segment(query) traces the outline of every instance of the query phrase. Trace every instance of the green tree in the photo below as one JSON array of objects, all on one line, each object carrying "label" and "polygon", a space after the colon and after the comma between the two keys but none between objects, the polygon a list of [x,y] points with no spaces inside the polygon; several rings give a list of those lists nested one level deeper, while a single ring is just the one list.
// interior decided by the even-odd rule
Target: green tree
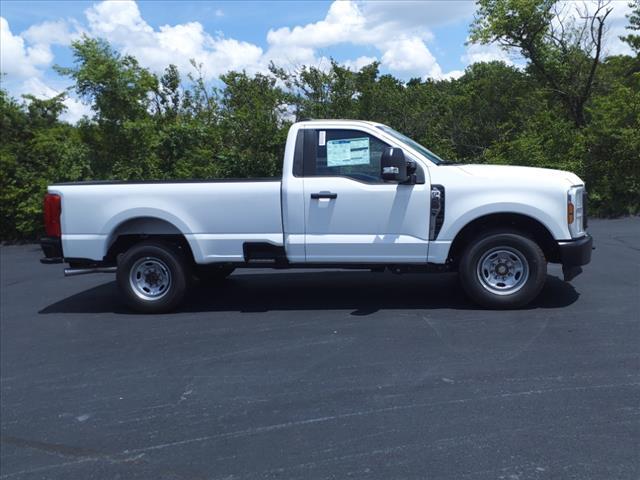
[{"label": "green tree", "polygon": [[161,77],[156,87],[157,88],[154,100],[156,114],[169,121],[174,120],[181,112],[183,100],[180,92],[181,82],[181,78],[178,70],[176,66],[172,64],[166,68],[164,73]]},{"label": "green tree", "polygon": [[496,43],[507,50],[517,50],[529,63],[529,68],[550,90],[551,94],[561,100],[576,126],[583,127],[587,122],[585,115],[585,106],[590,98],[602,55],[606,20],[612,9],[602,0],[598,0],[595,11],[590,13],[585,5],[579,13],[579,21],[569,15],[567,11],[572,5],[554,0],[477,0],[478,8],[471,30],[470,41],[484,44]]},{"label": "green tree", "polygon": [[[632,8],[632,12],[627,17],[629,21],[629,25],[625,28],[634,32],[640,32],[640,0],[635,0],[630,2],[628,7]],[[619,38],[629,44],[631,48],[635,51],[636,55],[640,55],[640,34],[632,33],[628,34]]]},{"label": "green tree", "polygon": [[17,101],[9,96],[5,90],[0,89],[0,203],[2,207],[0,211],[0,233],[2,239],[14,239],[18,237],[15,224],[15,220],[19,210],[20,194],[22,183],[17,174],[19,165],[19,158],[21,154],[21,147],[28,138],[26,129],[28,122],[27,116]]},{"label": "green tree", "polygon": [[470,161],[485,161],[484,156],[487,149],[498,143],[507,142],[524,129],[530,118],[538,110],[546,108],[546,101],[532,78],[516,68],[501,62],[494,61],[487,63],[477,63],[468,67],[464,75],[451,85],[450,116],[440,135],[449,135],[455,150],[455,159]]},{"label": "green tree", "polygon": [[221,99],[221,116],[220,125],[223,142],[222,154],[220,160],[225,176],[250,177],[271,176],[280,173],[287,131],[290,123],[287,117],[285,95],[281,88],[277,87],[275,77],[260,74],[250,77],[245,73],[231,72],[221,76],[225,86]]},{"label": "green tree", "polygon": [[150,116],[152,94],[159,91],[157,78],[147,70],[141,67],[135,58],[128,55],[122,56],[105,41],[84,36],[72,44],[75,67],[55,67],[58,72],[73,79],[75,83],[75,90],[81,98],[90,104],[94,114],[93,118],[80,123],[80,132],[91,153],[91,163],[95,174],[102,178],[118,177],[122,179],[155,178],[161,175],[155,150],[158,141],[156,128]]},{"label": "green tree", "polygon": [[96,115],[97,120],[120,124],[128,120],[143,118],[147,116],[150,101],[148,93],[157,89],[157,78],[147,70],[141,67],[136,59],[130,55],[122,56],[104,40],[91,38],[83,35],[81,39],[73,42],[71,46],[73,52],[75,67],[67,67],[55,66],[57,72],[74,80],[75,90],[81,98],[89,102]]},{"label": "green tree", "polygon": [[640,76],[636,74],[632,83],[627,81],[615,81],[605,93],[595,97],[589,107],[591,120],[584,132],[588,147],[584,157],[585,168],[583,177],[587,183],[595,212],[608,216],[640,213],[640,134]]},{"label": "green tree", "polygon": [[0,90],[0,108],[2,136],[2,145],[0,149],[0,202],[3,206],[0,224],[0,236],[4,239],[34,238],[41,233],[42,201],[47,185],[54,182],[79,180],[86,177],[90,171],[87,159],[87,150],[74,127],[59,121],[59,115],[65,111],[63,94],[47,100],[42,100],[30,95],[25,95],[25,102],[21,104],[10,98],[4,91]]},{"label": "green tree", "polygon": [[294,115],[297,120],[311,118],[315,119],[340,118],[351,118],[355,115],[354,98],[356,93],[355,76],[351,70],[341,66],[336,62],[332,60],[328,69],[323,69],[313,66],[303,66],[295,71],[287,71],[272,64],[270,68],[272,74],[284,83],[287,89],[285,96],[287,100],[294,108]]}]

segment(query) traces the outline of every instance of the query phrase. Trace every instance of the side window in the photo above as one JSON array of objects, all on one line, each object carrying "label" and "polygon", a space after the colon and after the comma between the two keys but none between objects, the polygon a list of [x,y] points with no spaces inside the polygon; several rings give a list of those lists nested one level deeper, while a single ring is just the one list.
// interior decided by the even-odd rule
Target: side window
[{"label": "side window", "polygon": [[343,176],[366,182],[382,182],[380,171],[380,161],[383,151],[388,145],[375,137],[359,130],[324,129],[326,130],[316,130],[307,138],[313,142],[309,147],[305,144],[305,176]]}]

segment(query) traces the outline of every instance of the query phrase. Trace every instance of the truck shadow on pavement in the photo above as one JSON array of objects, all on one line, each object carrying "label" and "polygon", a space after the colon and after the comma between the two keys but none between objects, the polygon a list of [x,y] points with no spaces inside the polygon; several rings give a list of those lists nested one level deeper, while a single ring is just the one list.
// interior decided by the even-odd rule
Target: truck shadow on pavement
[{"label": "truck shadow on pavement", "polygon": [[[467,299],[461,290],[455,274],[431,275],[410,274],[398,275],[357,271],[322,271],[316,272],[236,273],[223,282],[195,285],[177,312],[261,312],[285,310],[352,310],[351,315],[367,315],[382,310],[396,309],[401,310],[425,309],[483,310]],[[108,313],[127,314],[131,313],[121,300],[116,284],[112,281],[86,290],[54,303],[41,310],[40,314],[73,313]],[[566,307],[578,300],[579,294],[571,284],[549,275],[542,293],[526,309],[549,309]]]}]

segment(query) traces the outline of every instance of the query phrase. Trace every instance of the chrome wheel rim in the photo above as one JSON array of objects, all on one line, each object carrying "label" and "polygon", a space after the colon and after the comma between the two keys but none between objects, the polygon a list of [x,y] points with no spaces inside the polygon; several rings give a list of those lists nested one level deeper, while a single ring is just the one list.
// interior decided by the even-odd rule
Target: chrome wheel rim
[{"label": "chrome wheel rim", "polygon": [[501,246],[487,251],[479,260],[477,266],[477,275],[482,287],[494,294],[501,295],[510,295],[515,293],[521,289],[527,282],[529,275],[529,267],[525,256],[518,250],[514,248]]},{"label": "chrome wheel rim", "polygon": [[171,274],[167,265],[160,259],[153,257],[145,257],[138,260],[132,267],[130,271],[130,285],[134,293],[143,300],[152,301],[158,300],[167,294],[171,285]]}]

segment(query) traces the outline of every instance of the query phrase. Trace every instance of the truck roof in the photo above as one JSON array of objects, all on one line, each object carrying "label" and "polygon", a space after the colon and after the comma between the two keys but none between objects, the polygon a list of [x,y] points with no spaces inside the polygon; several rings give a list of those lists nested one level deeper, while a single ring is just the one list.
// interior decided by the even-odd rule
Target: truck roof
[{"label": "truck roof", "polygon": [[307,125],[311,125],[316,123],[329,124],[335,124],[336,126],[348,124],[352,125],[355,124],[365,124],[371,126],[384,126],[381,123],[363,120],[351,119],[313,119],[309,120],[305,120],[295,123],[302,126]]}]

